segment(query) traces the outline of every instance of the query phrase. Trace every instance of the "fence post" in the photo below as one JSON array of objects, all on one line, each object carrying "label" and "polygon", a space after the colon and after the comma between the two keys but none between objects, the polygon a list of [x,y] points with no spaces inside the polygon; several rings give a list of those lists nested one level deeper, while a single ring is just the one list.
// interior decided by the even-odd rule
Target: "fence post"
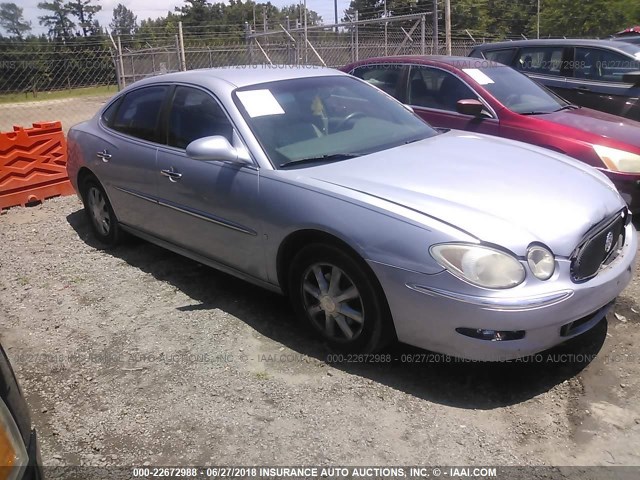
[{"label": "fence post", "polygon": [[245,21],[245,41],[246,51],[247,57],[249,64],[253,64],[253,53],[251,43],[251,27],[248,21]]},{"label": "fence post", "polygon": [[439,46],[438,23],[438,0],[434,0],[433,3],[433,45],[432,54],[438,55],[439,51]]},{"label": "fence post", "polygon": [[356,9],[355,14],[355,61],[359,61],[359,36],[358,27],[359,13]]},{"label": "fence post", "polygon": [[117,37],[119,63],[121,74],[122,89],[126,87],[126,82],[122,52],[121,39],[119,34]]},{"label": "fence post", "polygon": [[445,32],[446,54],[451,56],[451,48],[452,50],[451,41],[451,9],[450,0],[445,0]]},{"label": "fence post", "polygon": [[186,62],[184,44],[183,32],[182,27],[182,21],[178,22],[179,42],[179,51],[181,62],[182,67],[181,70],[183,71],[187,71]]},{"label": "fence post", "polygon": [[387,1],[385,0],[384,3],[384,15],[385,19],[384,30],[384,55],[387,56],[388,54],[388,22],[386,21],[387,15]]},{"label": "fence post", "polygon": [[178,66],[178,70],[181,71],[182,71],[181,59],[180,50],[179,38],[178,35],[175,35],[176,54],[177,56]]},{"label": "fence post", "polygon": [[421,18],[421,55],[425,55],[426,51],[426,15],[423,14]]}]

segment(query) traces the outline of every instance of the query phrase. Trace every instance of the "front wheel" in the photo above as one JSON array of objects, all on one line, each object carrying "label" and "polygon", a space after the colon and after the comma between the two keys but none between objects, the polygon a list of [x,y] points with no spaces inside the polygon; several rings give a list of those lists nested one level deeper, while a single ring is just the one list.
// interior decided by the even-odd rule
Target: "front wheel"
[{"label": "front wheel", "polygon": [[118,244],[121,236],[119,226],[114,212],[106,194],[103,188],[95,178],[89,178],[83,182],[81,191],[85,212],[90,222],[94,235],[100,242],[106,246],[114,246]]},{"label": "front wheel", "polygon": [[382,290],[377,281],[362,263],[338,248],[327,245],[310,245],[299,252],[295,257],[290,270],[289,283],[289,293],[294,308],[299,317],[304,318],[314,331],[321,335],[332,347],[342,350],[361,352],[370,352],[378,350],[394,338],[389,311]]}]

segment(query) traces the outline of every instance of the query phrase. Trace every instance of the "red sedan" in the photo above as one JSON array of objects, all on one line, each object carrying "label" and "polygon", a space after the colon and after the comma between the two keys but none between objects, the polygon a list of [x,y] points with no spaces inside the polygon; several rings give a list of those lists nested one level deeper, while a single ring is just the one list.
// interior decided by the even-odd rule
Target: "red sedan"
[{"label": "red sedan", "polygon": [[498,136],[530,143],[566,154],[601,170],[610,178],[634,211],[640,211],[640,122],[573,105],[512,68],[485,60],[465,57],[423,56],[373,57],[349,65],[341,69],[378,87],[414,109],[417,114],[435,127],[457,129]]}]

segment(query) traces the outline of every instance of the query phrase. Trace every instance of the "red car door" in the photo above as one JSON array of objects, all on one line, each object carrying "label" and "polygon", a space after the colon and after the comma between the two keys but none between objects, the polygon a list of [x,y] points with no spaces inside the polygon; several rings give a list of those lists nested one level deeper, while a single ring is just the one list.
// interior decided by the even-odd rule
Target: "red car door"
[{"label": "red car door", "polygon": [[480,99],[479,95],[465,82],[450,72],[440,68],[422,65],[412,65],[409,75],[405,102],[413,108],[415,112],[430,124],[435,127],[457,129],[492,135],[499,135],[499,121],[492,109],[488,108],[483,116],[479,117],[457,113],[457,101],[465,99]]}]

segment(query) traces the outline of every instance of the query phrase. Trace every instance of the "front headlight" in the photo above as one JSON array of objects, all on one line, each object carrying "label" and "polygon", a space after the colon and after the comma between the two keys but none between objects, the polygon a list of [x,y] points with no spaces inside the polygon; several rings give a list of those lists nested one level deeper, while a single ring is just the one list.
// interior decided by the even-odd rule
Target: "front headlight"
[{"label": "front headlight", "polygon": [[0,467],[2,467],[0,477],[3,479],[14,480],[22,478],[24,470],[28,462],[28,456],[19,431],[11,414],[4,402],[0,399]]},{"label": "front headlight", "polygon": [[475,285],[486,288],[499,289],[512,288],[523,282],[525,278],[525,270],[521,263],[514,257],[501,251],[489,247],[477,245],[454,243],[456,244],[443,244],[435,245],[430,248],[430,253],[437,262],[451,273]]},{"label": "front headlight", "polygon": [[539,245],[534,245],[529,247],[527,254],[527,262],[534,276],[541,280],[548,280],[553,275],[555,268],[555,259],[552,253],[547,249]]},{"label": "front headlight", "polygon": [[598,145],[594,145],[593,147],[596,153],[609,169],[612,170],[627,173],[640,173],[640,155],[625,151],[609,147]]}]

